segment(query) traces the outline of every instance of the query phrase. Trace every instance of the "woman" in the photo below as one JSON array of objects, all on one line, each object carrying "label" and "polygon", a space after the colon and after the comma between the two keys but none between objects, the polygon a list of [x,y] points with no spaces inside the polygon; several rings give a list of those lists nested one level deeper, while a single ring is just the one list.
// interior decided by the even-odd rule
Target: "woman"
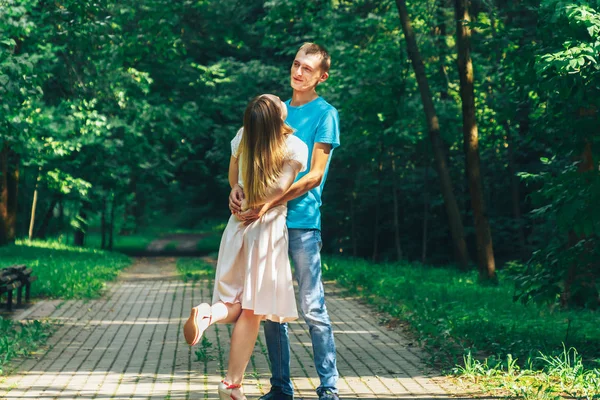
[{"label": "woman", "polygon": [[[286,224],[287,206],[281,205],[268,210],[260,219],[246,226],[236,215],[232,215],[222,236],[217,265],[212,306],[206,303],[193,308],[184,328],[185,340],[191,345],[198,343],[204,331],[214,323],[236,323],[231,338],[228,370],[224,380],[219,384],[219,395],[222,400],[244,400],[241,383],[258,335],[261,320],[267,319],[281,323],[287,322],[298,318],[288,254],[288,240]],[[229,181],[232,188],[236,183],[243,187],[245,195],[242,205],[243,210],[256,207],[275,201],[289,189],[298,174],[306,169],[308,148],[301,140],[292,135],[293,130],[284,123],[287,116],[287,108],[279,98],[273,95],[260,95],[248,104],[244,114],[244,126],[232,141],[232,155],[229,168]]]}]

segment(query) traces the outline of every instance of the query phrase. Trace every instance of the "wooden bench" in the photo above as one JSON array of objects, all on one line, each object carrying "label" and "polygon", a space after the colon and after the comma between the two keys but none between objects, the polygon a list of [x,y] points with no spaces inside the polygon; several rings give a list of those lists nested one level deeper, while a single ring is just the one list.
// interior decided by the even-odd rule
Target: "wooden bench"
[{"label": "wooden bench", "polygon": [[7,297],[6,308],[8,311],[12,311],[13,303],[13,291],[17,290],[17,306],[22,306],[22,300],[23,288],[25,288],[25,303],[29,302],[30,296],[31,283],[37,280],[37,277],[32,275],[32,270],[24,265],[16,265],[0,269],[0,295],[6,293]]}]

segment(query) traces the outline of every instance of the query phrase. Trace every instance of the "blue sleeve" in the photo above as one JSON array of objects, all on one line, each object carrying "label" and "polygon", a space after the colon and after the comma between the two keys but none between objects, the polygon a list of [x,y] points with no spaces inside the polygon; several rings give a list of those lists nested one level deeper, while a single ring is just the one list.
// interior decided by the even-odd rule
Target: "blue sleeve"
[{"label": "blue sleeve", "polygon": [[331,144],[332,149],[339,147],[340,143],[339,118],[338,111],[334,108],[333,108],[325,113],[321,119],[317,128],[315,139],[315,143],[322,143]]}]

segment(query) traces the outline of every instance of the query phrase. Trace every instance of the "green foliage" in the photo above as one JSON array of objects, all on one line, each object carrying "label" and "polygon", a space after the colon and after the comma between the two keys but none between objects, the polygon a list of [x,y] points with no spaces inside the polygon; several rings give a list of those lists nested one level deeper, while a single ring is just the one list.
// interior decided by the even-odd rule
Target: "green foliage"
[{"label": "green foliage", "polygon": [[[121,252],[126,254],[145,251],[150,243],[157,238],[157,234],[145,232],[143,233],[124,235],[117,235],[114,240],[113,251]],[[87,233],[85,247],[100,249],[101,247],[101,235],[96,232],[92,233]]]},{"label": "green foliage", "polygon": [[216,356],[212,354],[214,350],[212,342],[209,341],[206,336],[203,336],[199,346],[195,350],[194,352],[196,356],[196,361],[202,362],[206,362],[211,361],[216,359]]},{"label": "green foliage", "polygon": [[463,365],[455,367],[454,372],[461,380],[466,379],[471,382],[478,384],[487,392],[526,399],[544,399],[553,400],[566,398],[591,399],[598,398],[600,391],[600,369],[586,369],[582,362],[582,358],[574,348],[568,350],[565,348],[562,354],[555,356],[547,356],[540,353],[538,359],[541,363],[540,368],[535,370],[519,367],[516,360],[509,353],[505,360],[488,360],[480,361],[474,358],[470,353],[464,356]]},{"label": "green foliage", "polygon": [[214,231],[207,233],[197,242],[196,249],[201,252],[208,255],[211,254],[218,253],[220,248],[222,233],[223,229]]},{"label": "green foliage", "polygon": [[[600,199],[600,183],[597,172],[597,162],[592,161],[593,156],[600,148],[597,136],[592,133],[596,128],[600,89],[600,15],[592,3],[582,2],[576,4],[560,1],[543,1],[540,11],[542,41],[536,50],[535,68],[539,81],[540,105],[545,112],[534,116],[538,126],[534,138],[548,142],[545,156],[541,158],[543,166],[538,172],[520,174],[530,185],[538,188],[532,197],[536,207],[531,215],[541,222],[537,228],[543,243],[534,253],[527,266],[516,270],[517,293],[515,297],[525,302],[531,299],[549,303],[561,302],[563,306],[598,308],[600,304],[600,264],[598,260],[598,234],[600,226],[600,214],[596,205]],[[552,35],[547,25],[542,22],[551,24]]]},{"label": "green foliage", "polygon": [[48,323],[37,321],[37,320],[25,323],[17,322],[0,317],[0,375],[4,375],[10,372],[10,361],[15,358],[29,356],[45,344],[52,330],[52,326]]},{"label": "green foliage", "polygon": [[[0,10],[0,142],[16,154],[10,162],[19,168],[17,234],[27,236],[34,190],[38,188],[35,237],[53,237],[76,231],[90,234],[89,244],[113,231],[116,249],[144,246],[144,229],[160,220],[170,227],[192,229],[206,217],[227,219],[229,142],[242,123],[242,113],[248,100],[259,93],[272,92],[283,98],[290,97],[289,68],[296,49],[305,41],[315,41],[328,47],[332,57],[330,77],[317,91],[339,110],[341,118],[342,145],[333,156],[322,208],[325,251],[384,260],[406,259],[445,264],[454,259],[442,200],[415,75],[408,61],[394,1],[233,1],[73,1],[54,2],[5,0]],[[597,307],[599,303],[597,248],[599,183],[596,174],[576,171],[585,145],[589,144],[594,157],[598,152],[597,128],[600,18],[596,1],[527,0],[471,2],[472,52],[482,177],[498,267],[509,261],[531,261],[523,268],[511,268],[517,275],[517,300],[561,301],[564,306]],[[456,54],[454,10],[449,3],[430,1],[409,3],[409,10],[431,88],[443,139],[449,150],[447,161],[463,220],[471,257],[475,259],[475,240],[465,174]],[[214,252],[218,247],[218,235],[210,235],[197,244],[198,251]]]},{"label": "green foliage", "polygon": [[335,257],[325,257],[323,271],[326,278],[335,280],[345,287],[365,298],[393,317],[408,321],[422,344],[431,350],[432,361],[440,362],[444,365],[455,365],[469,352],[478,358],[485,357],[496,360],[505,359],[509,354],[518,359],[520,365],[531,364],[537,368],[541,361],[536,358],[540,351],[548,355],[562,354],[563,344],[577,348],[590,360],[600,357],[600,335],[597,328],[600,318],[597,314],[587,311],[569,311],[553,310],[533,304],[524,305],[512,301],[513,286],[504,279],[498,287],[483,287],[477,284],[476,272],[463,273],[449,268],[438,268],[409,263],[375,264],[360,260]]},{"label": "green foliage", "polygon": [[[600,273],[600,266],[597,261],[600,256],[597,235],[600,230],[600,214],[596,205],[600,200],[600,180],[595,171],[583,173],[577,171],[577,164],[559,166],[549,162],[549,169],[532,178],[541,180],[543,185],[534,198],[540,207],[531,211],[535,217],[545,221],[544,229],[549,238],[545,247],[535,252],[527,265],[512,269],[516,277],[517,290],[514,297],[525,302],[532,300],[544,303],[556,303],[565,291],[565,283],[569,278],[569,274],[574,274],[570,290],[572,298],[569,304],[594,308],[598,307],[598,293],[600,289],[600,282],[595,279]],[[552,171],[560,170],[559,174]]]},{"label": "green foliage", "polygon": [[57,242],[27,241],[17,241],[16,244],[0,248],[0,267],[18,264],[24,264],[33,269],[33,274],[38,276],[38,280],[32,284],[31,293],[34,297],[43,297],[69,299],[78,298],[94,298],[101,295],[106,286],[106,282],[114,280],[122,269],[130,265],[130,259],[120,254],[91,249],[78,248],[61,244]]}]

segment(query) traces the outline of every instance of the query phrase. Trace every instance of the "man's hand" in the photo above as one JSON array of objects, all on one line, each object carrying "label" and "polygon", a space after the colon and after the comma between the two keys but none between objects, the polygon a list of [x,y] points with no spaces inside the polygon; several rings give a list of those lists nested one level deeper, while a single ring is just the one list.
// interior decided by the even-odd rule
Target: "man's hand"
[{"label": "man's hand", "polygon": [[259,219],[267,212],[271,204],[267,203],[262,206],[247,210],[237,215],[237,218],[241,221],[243,221],[246,226],[249,225]]},{"label": "man's hand", "polygon": [[229,207],[232,214],[239,214],[242,210],[242,200],[245,198],[243,190],[237,183],[232,189],[229,196]]}]

